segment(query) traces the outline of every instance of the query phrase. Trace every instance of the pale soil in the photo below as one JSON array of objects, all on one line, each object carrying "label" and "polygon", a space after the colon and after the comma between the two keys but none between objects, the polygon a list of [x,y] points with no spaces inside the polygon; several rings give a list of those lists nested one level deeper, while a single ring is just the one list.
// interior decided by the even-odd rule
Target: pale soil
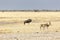
[{"label": "pale soil", "polygon": [[4,34],[0,34],[0,40],[60,40],[60,32],[54,32],[50,33],[52,32],[48,33],[44,32],[45,33],[12,33],[14,34],[11,33],[7,34],[9,33]]}]

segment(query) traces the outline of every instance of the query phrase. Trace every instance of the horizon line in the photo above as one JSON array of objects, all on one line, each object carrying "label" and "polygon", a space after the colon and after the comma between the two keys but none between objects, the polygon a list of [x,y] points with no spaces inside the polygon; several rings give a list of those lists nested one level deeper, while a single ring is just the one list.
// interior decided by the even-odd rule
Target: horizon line
[{"label": "horizon line", "polygon": [[60,12],[60,10],[0,10],[0,12]]}]

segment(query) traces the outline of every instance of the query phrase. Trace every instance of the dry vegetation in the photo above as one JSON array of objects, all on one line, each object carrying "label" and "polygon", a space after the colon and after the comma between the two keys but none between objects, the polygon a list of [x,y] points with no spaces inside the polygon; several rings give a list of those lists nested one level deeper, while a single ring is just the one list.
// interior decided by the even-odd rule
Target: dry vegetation
[{"label": "dry vegetation", "polygon": [[[40,40],[41,39],[41,40],[60,40],[60,37],[59,37],[60,35],[58,35],[60,33],[60,12],[0,12],[0,33],[1,35],[0,35],[0,38],[1,40]],[[51,24],[48,29],[47,28],[44,29],[42,28],[41,30],[40,27],[41,24],[48,23],[50,20]],[[24,25],[24,20],[26,20],[26,19],[32,19],[32,22],[28,24],[28,23],[26,25]],[[57,34],[55,35],[55,33]],[[10,36],[11,34],[12,36]],[[2,37],[3,35],[4,37]],[[6,35],[8,35],[6,36]],[[47,37],[48,36],[48,38]],[[56,36],[58,36],[56,37]],[[14,35],[13,35],[14,34]],[[47,35],[47,36],[46,35]],[[58,37],[59,37],[59,38]]]}]

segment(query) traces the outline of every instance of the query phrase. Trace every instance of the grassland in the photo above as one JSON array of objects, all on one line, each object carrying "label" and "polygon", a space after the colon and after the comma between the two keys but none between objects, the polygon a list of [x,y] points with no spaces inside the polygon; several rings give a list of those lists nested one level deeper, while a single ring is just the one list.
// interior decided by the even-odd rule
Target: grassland
[{"label": "grassland", "polygon": [[[29,36],[28,37],[30,37],[30,40],[35,40],[34,38],[38,38],[36,40],[40,40],[40,38],[39,37],[34,37],[34,38],[32,37],[33,35],[36,35],[37,36],[37,35],[40,35],[40,37],[42,37],[41,35],[43,34],[43,38],[41,38],[41,40],[44,40],[43,38],[44,38],[44,35],[48,35],[49,37],[51,36],[51,38],[53,37],[54,38],[54,36],[52,36],[52,35],[54,35],[56,32],[60,33],[60,12],[0,12],[0,34],[2,34],[0,35],[1,37],[0,39],[4,40],[3,37],[1,35],[3,35],[4,36],[5,35],[6,38],[7,38],[6,35],[13,35],[13,36],[11,36],[12,38],[11,40],[15,40],[15,39],[13,39],[13,36],[15,37],[16,36],[17,37],[19,36],[17,34],[22,35],[23,36],[23,39],[21,38],[21,39],[19,39],[19,40],[24,40],[25,37],[26,35],[31,35],[31,37]],[[40,29],[40,25],[44,23],[48,23],[50,20],[51,24],[48,29],[46,28],[43,30],[43,29]],[[29,24],[24,25],[24,22],[26,19],[32,19],[32,22]],[[36,33],[36,34],[31,34],[31,33]],[[46,39],[46,40],[51,40],[51,39]],[[26,38],[26,40],[28,40],[29,38],[28,39]],[[47,33],[47,34],[44,34],[44,33]],[[52,39],[52,40],[55,40],[55,39]],[[58,35],[57,34],[55,36]],[[25,35],[24,37],[23,35]],[[16,40],[18,40],[17,38]],[[51,32],[51,35],[50,35]],[[10,39],[10,36],[9,36]],[[8,39],[5,39],[8,40]],[[39,33],[37,34],[37,33]],[[13,35],[13,34],[15,34]],[[47,38],[47,36],[46,37]],[[22,34],[23,34],[23,35]],[[15,35],[15,36],[14,35]],[[17,35],[17,36],[16,35]],[[60,37],[59,37],[60,38]]]}]

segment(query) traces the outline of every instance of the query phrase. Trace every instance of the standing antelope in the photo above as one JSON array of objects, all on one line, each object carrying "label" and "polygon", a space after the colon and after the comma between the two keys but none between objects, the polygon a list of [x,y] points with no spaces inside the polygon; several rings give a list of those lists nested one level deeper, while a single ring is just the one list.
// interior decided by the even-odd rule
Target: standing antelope
[{"label": "standing antelope", "polygon": [[40,30],[42,26],[42,28],[48,27],[47,28],[48,30],[48,28],[51,24],[51,22],[48,23],[42,24],[41,23]]}]

